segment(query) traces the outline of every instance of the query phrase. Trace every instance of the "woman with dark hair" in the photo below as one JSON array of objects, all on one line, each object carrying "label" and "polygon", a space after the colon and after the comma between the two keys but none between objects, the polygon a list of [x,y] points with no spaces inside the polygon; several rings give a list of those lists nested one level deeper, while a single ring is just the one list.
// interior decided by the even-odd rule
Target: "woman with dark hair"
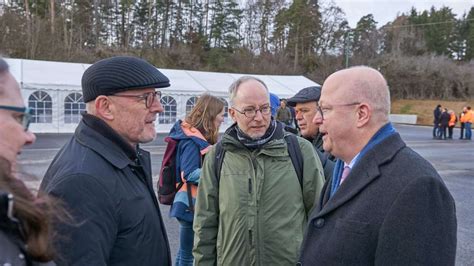
[{"label": "woman with dark hair", "polygon": [[178,141],[176,156],[176,166],[177,176],[181,179],[176,181],[184,184],[177,193],[170,211],[170,217],[176,217],[180,225],[180,244],[176,259],[176,265],[193,265],[193,259],[192,251],[194,234],[193,229],[194,204],[200,177],[203,155],[209,150],[210,146],[216,143],[218,139],[219,128],[224,120],[224,103],[218,98],[207,94],[200,96],[195,106],[187,116],[184,121],[178,120],[171,130],[169,136]]},{"label": "woman with dark hair", "polygon": [[0,156],[0,265],[56,265],[51,261],[54,257],[54,250],[51,241],[53,237],[51,222],[53,217],[53,213],[58,213],[54,203],[48,197],[34,197],[31,192],[27,189],[23,182],[12,176],[10,163],[5,159]]}]

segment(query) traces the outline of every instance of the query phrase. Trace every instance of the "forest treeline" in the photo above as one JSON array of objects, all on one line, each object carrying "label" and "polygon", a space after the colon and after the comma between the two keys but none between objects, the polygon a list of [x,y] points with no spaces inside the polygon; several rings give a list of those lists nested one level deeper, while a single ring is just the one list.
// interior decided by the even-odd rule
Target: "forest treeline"
[{"label": "forest treeline", "polygon": [[252,0],[242,1],[220,0],[38,0],[7,0],[0,2],[0,52],[8,57],[59,61],[92,63],[99,59],[115,55],[134,55],[145,58],[160,68],[263,74],[302,74],[321,84],[329,74],[347,66],[363,64],[377,68],[386,76],[394,98],[447,99],[465,99],[474,97],[474,6],[464,14],[454,14],[451,8],[446,7],[417,10],[412,8],[385,25],[378,25],[371,13],[362,17],[354,28],[350,27],[341,8],[331,1],[305,0]]}]

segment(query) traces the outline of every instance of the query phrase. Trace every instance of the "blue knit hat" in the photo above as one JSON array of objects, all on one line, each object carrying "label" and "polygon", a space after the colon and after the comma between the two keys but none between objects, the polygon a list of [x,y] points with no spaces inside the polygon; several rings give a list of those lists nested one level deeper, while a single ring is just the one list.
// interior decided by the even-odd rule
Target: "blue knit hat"
[{"label": "blue knit hat", "polygon": [[170,80],[156,68],[145,60],[136,57],[122,56],[118,56],[101,60],[95,63],[86,70],[82,77],[82,89],[84,102],[88,102],[93,100],[100,95],[111,95],[121,91],[137,89],[152,88],[159,88],[170,87]]}]

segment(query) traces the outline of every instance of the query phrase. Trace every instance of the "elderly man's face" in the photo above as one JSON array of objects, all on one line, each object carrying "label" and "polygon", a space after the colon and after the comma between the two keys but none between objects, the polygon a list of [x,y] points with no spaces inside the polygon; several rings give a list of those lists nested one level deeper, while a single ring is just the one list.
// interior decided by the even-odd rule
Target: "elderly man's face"
[{"label": "elderly man's face", "polygon": [[233,108],[229,109],[229,114],[243,132],[253,139],[259,138],[263,136],[269,127],[271,119],[271,112],[264,114],[258,110],[254,117],[250,118],[237,111],[245,112],[245,110],[255,110],[270,106],[269,95],[266,89],[260,82],[253,80],[248,80],[241,84],[234,99],[234,104]]},{"label": "elderly man's face", "polygon": [[[0,109],[0,156],[4,157],[12,166],[12,171],[16,171],[16,166],[17,156],[25,145],[33,143],[36,139],[34,134],[29,131],[26,131],[21,122],[23,114],[15,111]],[[0,74],[0,90],[2,94],[0,98],[0,105],[15,107],[24,107],[24,105],[18,84],[11,74],[7,73],[8,74]]]},{"label": "elderly man's face", "polygon": [[303,137],[308,139],[316,136],[319,130],[319,126],[313,122],[314,117],[317,112],[317,101],[310,101],[312,102],[300,103],[296,103],[295,109],[297,122],[300,129],[300,132]]},{"label": "elderly man's face", "polygon": [[[145,103],[146,99],[141,99],[130,97],[120,97],[108,96],[113,99],[114,107],[114,117],[113,128],[133,146],[139,143],[144,143],[151,142],[156,136],[155,122],[158,113],[163,112],[163,108],[158,97],[156,97],[151,105],[147,108]],[[151,88],[147,89],[143,89],[126,91],[116,94],[119,95],[134,95],[139,96],[148,93],[153,93],[156,89]]]},{"label": "elderly man's face", "polygon": [[356,128],[357,116],[355,111],[357,110],[358,103],[353,102],[346,97],[348,90],[343,84],[339,77],[334,77],[329,79],[324,83],[319,103],[323,114],[323,117],[319,112],[312,121],[319,126],[319,130],[323,137],[323,149],[335,156],[344,159],[346,154],[351,153],[348,149],[352,149],[351,147],[352,142],[357,141],[352,138],[352,131]]}]

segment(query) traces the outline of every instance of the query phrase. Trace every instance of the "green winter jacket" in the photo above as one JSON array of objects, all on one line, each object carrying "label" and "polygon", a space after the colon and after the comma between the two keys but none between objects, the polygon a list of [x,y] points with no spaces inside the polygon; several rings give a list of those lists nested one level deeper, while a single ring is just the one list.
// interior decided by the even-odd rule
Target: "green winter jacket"
[{"label": "green winter jacket", "polygon": [[281,138],[275,138],[264,145],[262,149],[250,151],[232,136],[227,131],[222,140],[225,153],[219,185],[214,171],[215,149],[211,149],[204,160],[195,208],[194,229],[195,235],[193,252],[196,265],[295,265],[309,214],[323,186],[324,178],[321,163],[310,142],[298,137],[304,161],[303,194],[287,149],[286,143],[281,132]]}]

